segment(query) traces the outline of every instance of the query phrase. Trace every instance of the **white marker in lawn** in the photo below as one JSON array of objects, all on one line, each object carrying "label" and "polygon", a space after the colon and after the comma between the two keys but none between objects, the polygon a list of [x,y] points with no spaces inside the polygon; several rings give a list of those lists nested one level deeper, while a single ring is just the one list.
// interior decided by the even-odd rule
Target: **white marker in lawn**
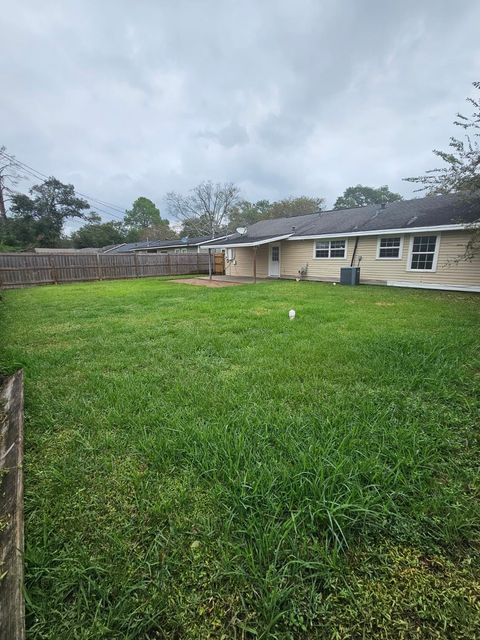
[{"label": "white marker in lawn", "polygon": [[296,314],[295,310],[293,309],[290,310],[288,315],[289,315],[290,320],[293,320],[295,318]]}]

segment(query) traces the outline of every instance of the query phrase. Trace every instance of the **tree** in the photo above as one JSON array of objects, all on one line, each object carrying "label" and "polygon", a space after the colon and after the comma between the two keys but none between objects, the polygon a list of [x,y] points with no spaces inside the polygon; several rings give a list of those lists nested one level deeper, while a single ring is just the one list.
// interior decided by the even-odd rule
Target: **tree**
[{"label": "tree", "polygon": [[[463,129],[464,136],[463,140],[451,136],[449,145],[450,151],[433,150],[433,154],[447,165],[446,166],[429,170],[424,176],[404,178],[406,181],[421,185],[418,191],[423,191],[430,195],[434,195],[460,192],[478,195],[480,191],[480,95],[477,99],[468,97],[467,101],[475,108],[471,116],[467,116],[457,113],[457,119],[453,124]],[[480,82],[473,82],[474,88],[480,91]]]},{"label": "tree", "polygon": [[161,223],[162,219],[160,213],[160,211],[152,201],[145,197],[138,197],[132,205],[132,209],[126,211],[124,222],[125,226],[134,230],[139,230],[148,228]]},{"label": "tree", "polygon": [[[176,239],[178,236],[174,229],[171,228],[168,220],[162,219],[160,223],[136,232],[136,241],[152,240],[167,240]],[[134,236],[131,232],[128,235],[129,240]]]},{"label": "tree", "polygon": [[98,222],[90,222],[80,228],[71,235],[74,248],[98,247],[102,247],[107,245],[118,244],[125,242],[126,234],[121,222],[108,222],[104,223]]},{"label": "tree", "polygon": [[[197,218],[186,218],[182,221],[182,225],[179,234],[180,238],[189,237],[187,238],[192,238],[200,236],[212,236],[208,233],[209,225],[209,221],[207,216],[201,216]],[[221,227],[216,230],[215,236],[224,235],[227,231],[226,227]]]},{"label": "tree", "polygon": [[246,200],[241,200],[238,204],[233,207],[230,213],[229,229],[233,231],[239,227],[246,227],[260,220],[268,218],[271,205],[268,200],[262,200],[252,203]]},{"label": "tree", "polygon": [[268,210],[268,218],[294,217],[295,216],[310,214],[320,211],[324,203],[324,199],[320,197],[299,196],[301,197],[289,197],[271,204]]},{"label": "tree", "polygon": [[5,220],[7,217],[6,211],[8,203],[15,192],[14,188],[24,177],[18,170],[19,165],[15,159],[15,157],[7,153],[5,146],[0,146],[0,223]]},{"label": "tree", "polygon": [[347,188],[342,195],[338,197],[334,205],[334,209],[344,209],[362,207],[372,204],[381,204],[398,201],[403,199],[401,195],[390,191],[387,184],[378,188],[374,188],[358,184],[358,185]]},{"label": "tree", "polygon": [[168,220],[161,218],[160,210],[156,206],[151,200],[145,197],[138,197],[133,204],[132,209],[127,211],[124,220],[124,224],[128,231],[127,237],[128,241],[133,242],[149,239],[160,240],[176,238],[176,232],[171,228]]},{"label": "tree", "polygon": [[24,246],[31,246],[54,247],[61,243],[63,228],[66,221],[73,218],[85,218],[85,211],[91,207],[85,200],[76,196],[73,185],[62,183],[54,177],[50,177],[41,184],[33,186],[29,191],[30,195],[22,194],[13,194],[11,200],[11,210],[12,216],[8,221],[7,236],[17,244]]},{"label": "tree", "polygon": [[[448,151],[433,150],[433,154],[444,163],[443,167],[431,169],[424,176],[404,178],[409,182],[420,185],[418,191],[422,191],[429,195],[456,193],[461,194],[465,205],[477,211],[480,204],[480,96],[475,98],[468,97],[467,102],[474,107],[471,115],[465,116],[458,112],[454,124],[462,129],[463,139],[451,136]],[[476,255],[480,254],[480,222],[469,225],[473,235],[467,245],[464,253],[459,259],[470,260]],[[480,92],[480,82],[473,82],[473,87]]]},{"label": "tree", "polygon": [[213,184],[210,180],[199,184],[191,190],[189,196],[173,192],[168,193],[166,197],[171,216],[183,223],[183,229],[188,228],[192,235],[200,236],[207,235],[213,238],[224,230],[228,222],[230,214],[234,207],[239,202],[239,188],[232,183]]}]

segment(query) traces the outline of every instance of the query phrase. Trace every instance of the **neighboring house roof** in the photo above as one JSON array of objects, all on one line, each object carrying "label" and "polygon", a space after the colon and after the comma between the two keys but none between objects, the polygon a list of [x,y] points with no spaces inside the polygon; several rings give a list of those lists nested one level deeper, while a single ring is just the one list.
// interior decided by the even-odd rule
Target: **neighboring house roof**
[{"label": "neighboring house roof", "polygon": [[79,253],[88,254],[95,254],[101,252],[101,249],[97,248],[83,248],[79,249],[73,248],[37,248],[33,249],[35,253],[42,254],[75,254]]},{"label": "neighboring house roof", "polygon": [[[201,236],[203,237],[189,238],[185,238],[173,240],[155,240],[132,243],[125,243],[118,245],[108,246],[103,248],[103,253],[126,253],[150,249],[167,249],[195,247],[211,241],[213,240],[210,236]],[[221,240],[227,236],[221,236],[215,239],[217,241]]]},{"label": "neighboring house roof", "polygon": [[254,246],[281,239],[298,240],[319,237],[332,237],[344,235],[372,235],[382,231],[389,232],[397,231],[406,232],[434,229],[461,228],[480,219],[480,207],[478,201],[474,204],[460,194],[419,198],[394,202],[383,205],[370,205],[358,208],[315,212],[308,215],[260,221],[250,226],[245,234],[233,234],[220,244],[217,240],[210,241],[204,247]]}]

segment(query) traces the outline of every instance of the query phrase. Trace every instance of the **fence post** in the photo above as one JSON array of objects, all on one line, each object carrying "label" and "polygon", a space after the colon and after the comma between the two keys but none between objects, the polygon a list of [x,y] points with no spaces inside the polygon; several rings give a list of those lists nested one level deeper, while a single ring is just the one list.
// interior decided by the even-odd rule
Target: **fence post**
[{"label": "fence post", "polygon": [[97,269],[98,275],[98,279],[101,280],[102,280],[102,270],[100,258],[100,253],[96,253]]},{"label": "fence post", "polygon": [[25,612],[23,588],[24,523],[23,494],[24,416],[23,371],[19,370],[0,385],[0,404],[5,407],[5,421],[2,420],[2,434],[0,468],[2,480],[2,520],[6,522],[2,529],[2,573],[0,595],[0,637],[25,640]]},{"label": "fence post", "polygon": [[134,252],[134,258],[135,270],[135,274],[138,279],[139,276],[139,269],[138,260],[138,256],[137,252]]},{"label": "fence post", "polygon": [[54,256],[50,255],[48,257],[49,267],[50,265],[51,278],[54,284],[58,284],[58,281],[55,266],[54,268],[53,257]]}]

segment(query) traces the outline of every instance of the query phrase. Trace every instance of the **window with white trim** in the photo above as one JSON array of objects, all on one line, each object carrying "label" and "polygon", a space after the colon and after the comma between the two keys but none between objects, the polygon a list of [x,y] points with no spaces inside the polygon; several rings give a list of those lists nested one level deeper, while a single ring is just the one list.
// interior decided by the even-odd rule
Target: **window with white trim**
[{"label": "window with white trim", "polygon": [[315,246],[315,258],[346,258],[346,239],[342,239],[340,240],[326,240],[316,241]]},{"label": "window with white trim", "polygon": [[410,263],[410,270],[421,270],[425,271],[430,270],[434,270],[435,266],[435,259],[438,240],[436,235],[431,236],[417,236],[412,239]]},{"label": "window with white trim", "polygon": [[377,258],[400,258],[401,254],[402,240],[400,236],[396,237],[387,237],[379,238],[378,245],[378,249]]}]

